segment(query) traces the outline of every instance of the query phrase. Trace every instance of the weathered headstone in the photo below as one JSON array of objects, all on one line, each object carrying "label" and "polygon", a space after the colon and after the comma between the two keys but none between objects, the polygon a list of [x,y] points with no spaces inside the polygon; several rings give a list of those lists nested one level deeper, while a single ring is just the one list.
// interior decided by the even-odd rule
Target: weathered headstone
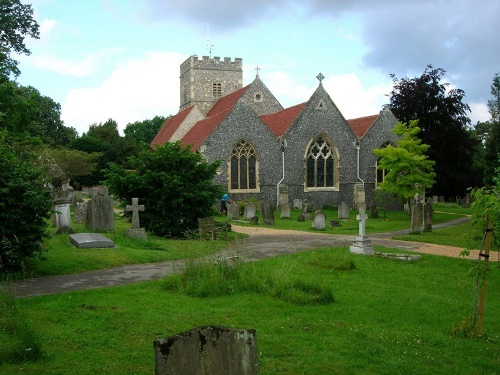
[{"label": "weathered headstone", "polygon": [[230,219],[238,219],[239,217],[239,205],[236,203],[226,203],[227,211],[227,218]]},{"label": "weathered headstone", "polygon": [[144,211],[145,209],[144,205],[138,205],[138,198],[132,198],[132,205],[126,205],[126,211],[130,212],[131,210],[132,214],[131,229],[127,229],[126,236],[131,238],[142,239],[146,240],[147,236],[145,232],[145,229],[140,227],[139,211]]},{"label": "weathered headstone", "polygon": [[359,222],[359,235],[355,239],[352,246],[350,246],[350,252],[357,254],[370,254],[368,255],[374,254],[374,249],[372,245],[370,240],[367,238],[365,234],[366,220],[368,217],[365,212],[364,208],[359,208],[359,214],[355,217]]},{"label": "weathered headstone", "polygon": [[426,232],[431,232],[432,230],[433,209],[433,199],[429,198],[423,207],[423,218],[424,226],[423,231]]},{"label": "weathered headstone", "polygon": [[282,204],[280,208],[280,218],[290,218],[291,216],[291,204],[287,202],[287,203]]},{"label": "weathered headstone", "polygon": [[435,194],[432,198],[434,204],[440,203],[439,202],[439,197],[436,195]]},{"label": "weathered headstone", "polygon": [[114,231],[114,223],[113,200],[112,196],[105,196],[97,195],[92,198],[88,203],[87,207],[86,228],[91,229],[97,231]]},{"label": "weathered headstone", "polygon": [[115,247],[114,242],[106,237],[99,233],[80,233],[76,234],[70,234],[69,237],[70,242],[78,248],[110,248]]},{"label": "weathered headstone", "polygon": [[87,204],[85,201],[81,200],[75,203],[74,214],[74,219],[75,223],[84,223],[86,219],[87,209]]},{"label": "weathered headstone", "polygon": [[304,213],[308,213],[309,211],[309,204],[305,199],[302,206],[303,212]]},{"label": "weathered headstone", "polygon": [[438,201],[439,199],[439,203],[445,203],[445,201],[446,201],[444,196],[439,196]]},{"label": "weathered headstone", "polygon": [[411,218],[411,233],[421,233],[422,217],[422,205],[423,204],[420,203],[413,205],[412,209]]},{"label": "weathered headstone", "polygon": [[261,204],[261,212],[262,218],[265,224],[270,225],[275,225],[275,222],[273,210],[271,205],[269,201],[263,201]]},{"label": "weathered headstone", "polygon": [[233,329],[221,327],[200,327],[170,337],[166,339],[155,340],[153,344],[155,353],[155,375],[218,375],[222,374],[247,375],[258,375],[258,362],[256,338],[256,330],[238,329]]},{"label": "weathered headstone", "polygon": [[462,205],[465,208],[470,208],[471,201],[471,197],[469,193],[467,193],[464,198],[462,202],[463,202]]},{"label": "weathered headstone", "polygon": [[347,205],[344,201],[342,201],[339,206],[338,209],[338,218],[342,220],[343,219],[349,219],[349,209]]},{"label": "weathered headstone", "polygon": [[293,200],[293,208],[296,209],[301,209],[303,204],[303,203],[302,199],[299,199],[297,198]]},{"label": "weathered headstone", "polygon": [[245,204],[244,217],[245,220],[249,220],[254,217],[256,216],[256,208],[255,204],[250,202]]},{"label": "weathered headstone", "polygon": [[56,234],[65,233],[75,233],[71,225],[71,212],[70,208],[71,200],[68,198],[59,198],[54,201],[55,220],[56,228]]},{"label": "weathered headstone", "polygon": [[325,230],[326,226],[326,216],[323,212],[323,211],[320,210],[315,212],[312,222],[312,226],[314,230]]},{"label": "weathered headstone", "polygon": [[279,205],[281,208],[281,205],[289,203],[289,199],[288,186],[284,185],[280,185],[279,188]]},{"label": "weathered headstone", "polygon": [[255,217],[250,218],[250,224],[257,225],[258,225],[258,220],[259,220],[258,216],[253,216]]},{"label": "weathered headstone", "polygon": [[378,218],[379,216],[378,210],[376,205],[371,205],[370,208],[370,218]]},{"label": "weathered headstone", "polygon": [[304,213],[300,213],[302,214],[299,214],[297,221],[300,222],[305,222],[305,217]]}]

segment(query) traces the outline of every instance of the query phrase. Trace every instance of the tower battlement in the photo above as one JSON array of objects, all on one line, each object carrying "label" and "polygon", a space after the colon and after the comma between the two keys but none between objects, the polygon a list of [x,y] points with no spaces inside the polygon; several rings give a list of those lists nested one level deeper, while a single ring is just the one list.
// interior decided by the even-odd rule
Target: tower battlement
[{"label": "tower battlement", "polygon": [[181,64],[180,69],[181,75],[190,70],[191,69],[214,70],[219,70],[242,71],[242,58],[235,58],[233,62],[230,57],[224,57],[222,61],[220,57],[215,56],[215,57],[204,56],[200,59],[197,55],[192,55],[186,60]]}]

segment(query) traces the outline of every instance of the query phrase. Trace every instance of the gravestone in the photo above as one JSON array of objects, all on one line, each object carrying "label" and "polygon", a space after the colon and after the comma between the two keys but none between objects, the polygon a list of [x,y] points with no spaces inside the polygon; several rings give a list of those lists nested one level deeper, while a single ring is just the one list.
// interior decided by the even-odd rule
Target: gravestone
[{"label": "gravestone", "polygon": [[470,208],[471,201],[471,197],[469,193],[467,193],[464,198],[462,202],[462,207],[466,208]]},{"label": "gravestone", "polygon": [[72,244],[78,248],[110,248],[115,247],[114,242],[106,237],[99,233],[80,233],[76,234],[69,234],[69,240]]},{"label": "gravestone", "polygon": [[439,199],[439,203],[445,203],[445,201],[446,201],[444,196],[439,196],[438,201]]},{"label": "gravestone", "polygon": [[309,204],[305,199],[302,206],[303,212],[304,213],[308,213],[309,211]]},{"label": "gravestone", "polygon": [[315,212],[312,222],[312,226],[314,230],[325,230],[326,226],[326,216],[323,212],[323,211],[320,210]]},{"label": "gravestone", "polygon": [[104,196],[98,195],[89,200],[87,205],[86,228],[91,229],[95,231],[114,231],[114,223],[113,200],[112,196]]},{"label": "gravestone", "polygon": [[227,218],[230,219],[238,219],[239,217],[239,205],[236,203],[226,203],[227,211]]},{"label": "gravestone", "polygon": [[338,209],[338,218],[342,220],[349,219],[349,209],[347,205],[344,201],[342,201],[339,206]]},{"label": "gravestone", "polygon": [[83,199],[83,195],[82,191],[75,190],[73,193],[72,202],[73,206],[76,207],[76,203],[82,200]]},{"label": "gravestone", "polygon": [[291,216],[291,204],[289,203],[285,203],[281,205],[280,212],[280,218],[290,218]]},{"label": "gravestone", "polygon": [[366,237],[365,232],[366,220],[368,217],[365,212],[364,208],[359,208],[359,214],[355,217],[359,222],[359,235],[355,239],[352,246],[350,246],[350,252],[357,254],[366,254],[370,255],[374,254],[374,249],[372,245],[370,240]]},{"label": "gravestone", "polygon": [[76,202],[74,210],[74,222],[77,223],[85,223],[87,211],[87,204],[85,201],[81,200]]},{"label": "gravestone", "polygon": [[293,200],[293,208],[296,209],[301,209],[303,204],[303,203],[302,199],[298,199],[298,198]]},{"label": "gravestone", "polygon": [[432,198],[434,204],[440,203],[439,202],[439,197],[436,195],[435,194]]},{"label": "gravestone", "polygon": [[144,205],[138,205],[138,198],[132,198],[132,205],[126,205],[126,211],[130,212],[131,210],[132,214],[131,229],[127,229],[126,236],[131,238],[142,239],[146,240],[147,236],[145,232],[145,229],[140,227],[139,211],[144,211],[145,209]]},{"label": "gravestone", "polygon": [[71,211],[70,209],[71,199],[67,198],[59,198],[54,200],[55,222],[56,230],[56,234],[67,233],[75,233],[71,225]]},{"label": "gravestone", "polygon": [[155,355],[155,375],[220,375],[224,374],[233,375],[258,375],[258,360],[255,330],[235,329],[220,327],[199,327],[170,337],[166,339],[154,340],[153,344]]},{"label": "gravestone", "polygon": [[253,216],[255,217],[250,218],[250,224],[257,225],[258,225],[258,220],[259,220],[258,216]]},{"label": "gravestone", "polygon": [[300,213],[302,214],[299,214],[297,221],[300,222],[305,222],[305,217],[304,213]]},{"label": "gravestone", "polygon": [[289,199],[288,186],[284,185],[280,185],[279,188],[279,205],[281,208],[281,205],[290,203],[289,202]]},{"label": "gravestone", "polygon": [[429,198],[423,207],[423,218],[424,226],[423,231],[426,232],[431,232],[432,230],[433,209],[433,199]]},{"label": "gravestone", "polygon": [[412,207],[411,220],[411,233],[421,233],[422,217],[422,205],[421,203],[417,203]]},{"label": "gravestone", "polygon": [[246,203],[245,206],[244,214],[244,218],[245,220],[249,220],[256,216],[256,207],[254,203]]},{"label": "gravestone", "polygon": [[262,218],[265,224],[270,225],[275,225],[275,222],[273,210],[271,205],[269,201],[263,201],[261,204],[261,212]]}]

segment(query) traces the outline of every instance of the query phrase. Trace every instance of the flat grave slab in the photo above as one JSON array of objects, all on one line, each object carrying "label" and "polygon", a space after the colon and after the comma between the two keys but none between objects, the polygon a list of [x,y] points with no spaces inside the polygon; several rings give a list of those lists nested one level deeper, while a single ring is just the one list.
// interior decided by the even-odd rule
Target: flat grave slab
[{"label": "flat grave slab", "polygon": [[114,242],[103,235],[98,233],[79,233],[77,234],[73,234],[69,235],[69,239],[72,244],[78,248],[108,248],[115,247]]}]

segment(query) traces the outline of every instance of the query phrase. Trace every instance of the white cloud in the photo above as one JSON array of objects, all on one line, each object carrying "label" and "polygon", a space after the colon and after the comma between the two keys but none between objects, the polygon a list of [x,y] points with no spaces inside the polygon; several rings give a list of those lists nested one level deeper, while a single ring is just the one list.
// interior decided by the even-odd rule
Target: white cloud
[{"label": "white cloud", "polygon": [[471,109],[471,116],[470,114],[471,121],[471,125],[474,125],[479,121],[483,122],[491,120],[491,116],[488,109],[487,104],[478,102],[473,102],[469,104],[469,105]]},{"label": "white cloud", "polygon": [[46,18],[40,23],[39,28],[40,38],[42,39],[48,35],[56,26],[57,25],[57,21],[53,19],[48,19]]},{"label": "white cloud", "polygon": [[188,57],[175,53],[168,53],[150,52],[145,55],[144,59],[130,60],[114,71],[110,77],[103,81],[99,87],[74,89],[69,92],[62,106],[62,118],[66,126],[75,127],[80,134],[87,131],[90,124],[104,122],[110,118],[118,122],[121,133],[128,123],[150,119],[157,115],[167,116],[178,112],[179,100],[179,79],[177,74],[180,63]]}]

